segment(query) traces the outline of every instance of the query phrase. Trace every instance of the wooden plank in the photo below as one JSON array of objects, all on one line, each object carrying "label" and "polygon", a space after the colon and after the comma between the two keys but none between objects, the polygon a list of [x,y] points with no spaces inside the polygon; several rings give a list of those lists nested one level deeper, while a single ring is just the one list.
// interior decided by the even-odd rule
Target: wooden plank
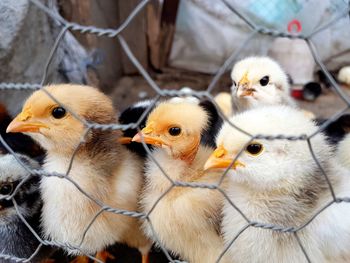
[{"label": "wooden plank", "polygon": [[[73,32],[74,35],[82,45],[86,48],[88,52],[92,52],[97,51],[102,56],[102,63],[96,66],[96,70],[90,70],[90,85],[98,86],[104,91],[108,93],[111,92],[115,84],[122,74],[122,67],[120,47],[115,39],[111,39],[106,37],[98,37],[92,34],[82,34],[77,32]],[[120,23],[118,15],[119,13],[118,2],[111,0],[106,0],[102,1],[98,0],[89,0],[85,1],[77,0],[71,0],[67,1],[60,1],[61,12],[68,21],[70,21],[85,25],[92,25],[103,28],[117,28]]]},{"label": "wooden plank", "polygon": [[159,70],[167,66],[167,63],[171,49],[176,27],[176,20],[179,2],[179,0],[163,0],[165,1],[153,0],[147,9],[148,37],[148,41],[150,53],[150,61],[153,67]]},{"label": "wooden plank", "polygon": [[[139,61],[143,67],[148,68],[148,54],[147,50],[146,29],[146,8],[139,12],[129,25],[122,33],[122,35],[128,44],[131,50],[135,56]],[[121,0],[118,2],[119,8],[119,13],[120,23],[122,23],[129,15],[140,2],[140,0]],[[122,60],[123,74],[136,74],[140,72],[136,69],[125,54],[123,51],[121,56]]]}]

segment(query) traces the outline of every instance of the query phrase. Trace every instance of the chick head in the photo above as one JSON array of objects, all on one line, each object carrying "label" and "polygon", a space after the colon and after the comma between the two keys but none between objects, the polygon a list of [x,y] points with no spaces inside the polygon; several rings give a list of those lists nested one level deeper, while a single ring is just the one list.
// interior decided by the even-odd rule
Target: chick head
[{"label": "chick head", "polygon": [[160,104],[150,113],[145,126],[139,133],[134,136],[133,141],[140,142],[144,141],[145,143],[160,147],[165,148],[174,159],[178,159],[178,158],[191,163],[195,157],[200,143],[201,134],[207,126],[208,120],[208,116],[205,110],[198,105],[190,102],[183,101],[181,102],[164,102]]},{"label": "chick head", "polygon": [[[218,147],[207,161],[205,165],[205,169],[229,169],[226,174],[235,182],[251,186],[255,190],[279,189],[296,185],[300,186],[301,183],[318,170],[318,166],[314,160],[309,149],[307,141],[303,140],[297,140],[275,139],[271,140],[263,139],[255,139],[237,130],[228,123],[225,123],[218,135],[216,142]],[[258,109],[253,109],[234,116],[230,120],[233,124],[252,135],[276,136],[278,135],[293,136],[310,135],[317,131],[317,126],[300,111],[290,107],[284,106],[266,106]],[[330,156],[330,145],[329,147],[323,134],[318,134],[311,139],[312,148],[320,163],[324,163]]]},{"label": "chick head", "polygon": [[289,85],[287,76],[280,66],[275,61],[268,57],[249,57],[242,60],[235,64],[231,73],[231,77],[233,81],[233,85],[231,89],[232,93],[232,96],[247,103],[252,107],[258,104],[268,105],[275,104],[280,104],[282,96],[289,96]]},{"label": "chick head", "polygon": [[[24,105],[21,113],[11,122],[7,128],[7,132],[19,132],[26,133],[38,142],[44,148],[49,151],[50,150],[65,152],[70,152],[76,148],[85,133],[86,128],[84,122],[94,122],[102,124],[113,123],[115,115],[111,100],[97,89],[88,86],[63,84],[61,85],[53,85],[44,87],[59,103],[52,99],[42,90],[34,92],[27,100]],[[77,119],[71,112],[76,113]]]},{"label": "chick head", "polygon": [[[7,154],[0,157],[0,225],[14,222],[17,217],[17,213],[12,200],[7,199],[12,195],[13,195],[16,188],[30,173],[10,154]],[[37,176],[33,176],[25,180],[18,190],[14,197],[18,206],[19,212],[26,218],[32,216],[40,211],[39,183],[39,179]],[[37,162],[23,155],[16,154],[17,156],[23,164],[28,166],[33,169],[38,169],[39,165]]]}]

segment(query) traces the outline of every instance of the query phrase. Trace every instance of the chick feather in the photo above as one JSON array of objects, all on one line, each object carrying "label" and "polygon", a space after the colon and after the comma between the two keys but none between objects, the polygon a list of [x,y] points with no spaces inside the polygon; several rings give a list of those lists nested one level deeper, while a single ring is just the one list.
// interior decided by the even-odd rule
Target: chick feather
[{"label": "chick feather", "polygon": [[[149,216],[153,228],[146,222],[142,225],[147,236],[155,240],[159,240],[162,245],[185,260],[192,263],[203,262],[215,262],[223,251],[223,241],[220,235],[220,215],[222,204],[222,196],[219,191],[211,189],[184,187],[174,187],[165,195],[161,199]],[[147,143],[154,139],[156,143],[152,156],[159,164],[171,180],[192,183],[218,184],[221,173],[204,173],[202,168],[211,151],[209,147],[199,143],[201,135],[207,127],[209,120],[208,114],[203,108],[196,104],[183,102],[176,103],[170,102],[162,102],[150,114],[147,119],[146,126],[138,136],[138,142],[143,135]],[[146,162],[145,170],[146,182],[140,202],[144,212],[148,214],[159,198],[173,185],[149,156]],[[170,129],[175,127],[181,129],[180,135],[169,135]],[[226,262],[224,258],[221,262]]]},{"label": "chick feather", "polygon": [[336,155],[338,159],[339,162],[345,167],[350,170],[350,134],[347,134],[341,142],[340,140],[337,150]]},{"label": "chick feather", "polygon": [[[235,160],[241,164],[228,171],[227,176],[229,180],[226,192],[229,198],[243,213],[252,222],[256,222],[276,225],[283,228],[293,227],[298,228],[311,220],[311,223],[298,231],[298,236],[311,262],[349,262],[350,254],[348,247],[350,236],[350,223],[346,219],[350,214],[350,206],[345,203],[333,204],[313,219],[311,218],[333,199],[326,179],[310,152],[307,142],[303,140],[281,140],[251,139],[248,135],[244,134],[225,123],[219,133],[216,143],[220,145],[222,154],[218,157],[211,157],[223,161],[228,160],[227,165]],[[232,262],[308,262],[293,234],[250,226],[233,243],[227,250]],[[299,110],[285,106],[268,106],[257,109],[253,109],[232,117],[229,121],[254,136],[259,134],[275,136],[281,134],[291,136],[310,135],[317,131],[318,127]],[[318,161],[326,173],[332,185],[337,197],[350,197],[350,184],[347,171],[334,158],[333,149],[327,142],[326,138],[321,132],[311,138],[312,149]],[[240,214],[229,202],[225,200],[222,229],[226,245],[229,246],[241,229],[247,225],[247,221]],[[207,169],[215,166],[206,165]],[[208,163],[214,163],[209,158]]]},{"label": "chick feather", "polygon": [[[138,194],[143,181],[142,172],[142,162],[137,156],[118,143],[120,132],[114,130],[92,129],[87,132],[86,126],[70,112],[74,112],[83,122],[102,124],[116,123],[115,113],[110,99],[96,89],[88,86],[72,85],[48,85],[44,88],[63,105],[59,105],[42,90],[34,92],[24,104],[22,113],[18,115],[8,127],[8,132],[25,132],[48,151],[44,163],[45,172],[66,174],[69,168],[68,177],[91,197],[111,207],[131,211],[137,211]],[[68,180],[52,176],[42,178],[41,185],[43,200],[42,224],[45,236],[53,240],[69,244],[80,249],[66,248],[67,252],[74,255],[83,253],[88,254],[93,254],[116,242],[124,243],[132,247],[138,248],[143,255],[147,254],[151,244],[139,228],[139,221],[135,218],[107,212],[102,212],[95,220],[83,237],[84,232],[96,214],[100,211],[101,207],[85,195],[74,185]],[[75,151],[75,156],[70,168],[70,161]]]}]

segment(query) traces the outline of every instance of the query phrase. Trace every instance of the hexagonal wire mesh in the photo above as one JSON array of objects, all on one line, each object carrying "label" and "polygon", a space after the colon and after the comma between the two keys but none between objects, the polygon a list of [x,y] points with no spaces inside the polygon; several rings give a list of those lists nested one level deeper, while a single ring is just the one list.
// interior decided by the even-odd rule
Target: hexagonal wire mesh
[{"label": "hexagonal wire mesh", "polygon": [[[138,122],[125,125],[114,123],[106,125],[87,122],[68,109],[71,114],[85,125],[85,133],[70,160],[69,168],[65,174],[53,173],[48,173],[43,170],[33,169],[23,162],[0,136],[0,141],[5,147],[30,174],[19,183],[13,193],[5,199],[11,200],[20,218],[40,243],[35,252],[28,258],[20,258],[0,253],[0,258],[13,260],[17,262],[26,262],[34,258],[42,246],[53,246],[80,250],[79,247],[51,240],[42,239],[29,224],[20,212],[14,197],[22,185],[33,175],[48,176],[54,176],[70,182],[84,195],[99,206],[100,210],[93,218],[83,234],[82,243],[86,233],[97,218],[104,211],[121,215],[147,220],[151,227],[156,240],[170,262],[175,262],[157,237],[152,225],[149,215],[163,197],[175,187],[186,187],[205,188],[219,191],[246,221],[245,225],[225,248],[218,259],[217,263],[239,236],[247,229],[251,227],[266,229],[266,231],[274,231],[293,234],[299,245],[307,261],[311,262],[308,254],[298,236],[298,232],[304,228],[323,211],[335,203],[350,202],[350,197],[337,198],[326,172],[320,164],[313,150],[310,140],[317,134],[322,131],[342,114],[350,108],[350,99],[346,96],[323,64],[311,39],[316,34],[330,27],[341,18],[348,15],[350,7],[327,23],[315,29],[310,35],[295,35],[268,29],[260,26],[251,21],[248,16],[242,13],[226,0],[221,0],[232,12],[243,20],[251,29],[251,33],[232,54],[219,69],[205,91],[193,91],[189,94],[182,91],[161,89],[155,82],[135,57],[124,39],[120,34],[147,4],[151,0],[142,0],[117,29],[105,29],[68,22],[56,12],[50,9],[37,0],[29,1],[57,23],[62,28],[49,54],[43,74],[41,83],[36,84],[22,83],[0,83],[0,90],[12,89],[17,90],[42,90],[58,104],[63,105],[44,88],[50,63],[64,35],[68,30],[78,32],[82,34],[93,34],[117,39],[126,55],[144,78],[152,89],[158,94],[154,99],[152,104],[146,112],[150,110],[161,97],[170,96],[192,95],[201,98],[209,99],[217,108],[221,117],[233,127],[248,135],[251,139],[248,143],[255,139],[280,140],[288,140],[292,141],[301,140],[307,142],[311,155],[328,183],[330,193],[333,198],[303,224],[298,226],[284,227],[266,222],[259,222],[251,221],[229,198],[221,186],[223,180],[229,169],[225,171],[217,184],[194,183],[175,181],[168,175],[153,156],[145,143],[143,144],[149,156],[157,165],[164,175],[171,183],[171,187],[164,192],[154,204],[151,210],[147,213],[142,213],[135,211],[128,211],[108,206],[91,196],[80,187],[69,175],[76,153],[89,131],[93,129],[110,130],[124,130],[137,127],[146,114],[143,114]],[[256,34],[263,34],[278,37],[298,38],[306,41],[316,62],[332,85],[333,90],[348,105],[344,109],[335,114],[320,126],[316,132],[310,135],[290,136],[285,135],[271,136],[261,134],[254,136],[242,130],[229,121],[221,111],[215,102],[211,93],[221,77],[232,65],[244,47]],[[86,255],[97,262],[102,262],[90,255]],[[239,156],[243,149],[232,162],[231,167]]]}]

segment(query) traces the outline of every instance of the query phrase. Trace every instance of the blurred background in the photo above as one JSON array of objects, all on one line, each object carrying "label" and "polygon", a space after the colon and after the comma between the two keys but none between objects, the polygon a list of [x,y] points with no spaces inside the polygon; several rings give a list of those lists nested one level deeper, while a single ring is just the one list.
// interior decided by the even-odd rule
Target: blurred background
[{"label": "blurred background", "polygon": [[[231,5],[258,27],[292,34],[306,36],[320,28],[311,38],[319,54],[322,61],[336,78],[340,69],[350,64],[350,19],[347,13],[349,4],[347,0],[249,0],[245,1],[233,0],[151,0],[132,20],[122,33],[132,52],[141,64],[161,88],[170,89],[178,89],[186,86],[198,90],[205,90],[215,74],[223,64],[233,53],[237,53],[233,62],[250,55],[270,55],[278,61],[289,75],[297,91],[312,81],[311,95],[296,94],[302,107],[314,111],[318,117],[328,117],[337,110],[345,106],[331,90],[328,82],[316,64],[308,47],[304,40],[277,37],[264,34],[252,34],[253,30],[249,25],[230,9]],[[68,82],[83,83],[99,87],[104,92],[113,96],[116,106],[121,110],[131,103],[142,99],[154,97],[155,93],[122,50],[117,39],[93,34],[84,34],[71,30],[66,33],[59,45],[49,69],[47,83]],[[0,5],[0,82],[40,83],[47,58],[60,31],[57,22],[27,0],[1,0]],[[100,28],[118,28],[141,1],[135,0],[124,1],[106,0],[102,1],[94,0],[41,0],[51,11],[58,13],[68,21],[86,25],[93,25]],[[18,112],[22,102],[31,91],[1,90],[0,101],[14,114]],[[231,84],[228,67],[227,73],[220,78],[212,92],[214,95],[220,91],[229,91]],[[348,88],[342,86],[347,93]]]}]

